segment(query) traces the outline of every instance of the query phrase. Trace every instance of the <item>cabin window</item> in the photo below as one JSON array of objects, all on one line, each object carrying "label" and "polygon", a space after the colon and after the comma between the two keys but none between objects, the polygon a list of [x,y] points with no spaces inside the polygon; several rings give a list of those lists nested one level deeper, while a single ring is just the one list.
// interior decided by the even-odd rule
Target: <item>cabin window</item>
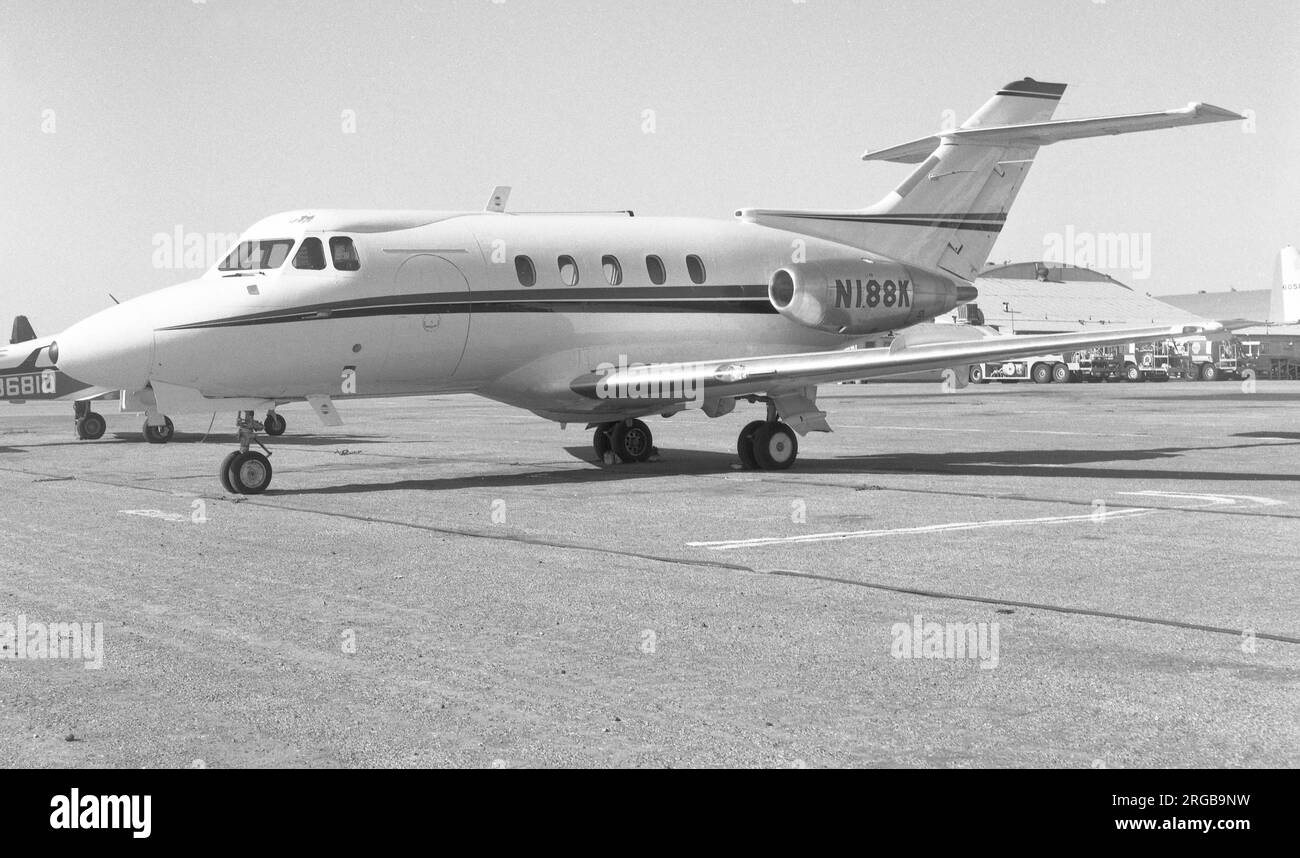
[{"label": "cabin window", "polygon": [[218,268],[222,271],[242,271],[274,269],[283,264],[293,244],[293,239],[278,239],[274,240],[248,241],[242,242],[222,261]]},{"label": "cabin window", "polygon": [[330,238],[329,243],[334,268],[341,271],[355,271],[360,269],[360,260],[352,239],[344,236],[338,236]]},{"label": "cabin window", "polygon": [[519,255],[515,257],[515,266],[517,278],[520,284],[525,287],[531,287],[535,285],[536,281],[536,271],[532,260],[527,255]]},{"label": "cabin window", "polygon": [[666,281],[666,271],[661,258],[655,255],[646,256],[646,267],[649,278],[654,285],[663,285]]},{"label": "cabin window", "polygon": [[311,237],[305,239],[294,256],[292,262],[293,268],[308,270],[322,270],[326,268],[326,260],[323,245],[319,238]]},{"label": "cabin window", "polygon": [[561,281],[566,286],[576,286],[579,280],[579,272],[576,262],[572,256],[565,255],[559,257],[557,261],[559,269]]},{"label": "cabin window", "polygon": [[602,257],[602,267],[605,278],[609,285],[614,286],[622,285],[623,275],[620,262],[614,255],[606,255]]},{"label": "cabin window", "polygon": [[687,255],[686,260],[689,277],[693,283],[698,285],[704,283],[706,279],[706,272],[704,264],[701,258],[697,255]]}]

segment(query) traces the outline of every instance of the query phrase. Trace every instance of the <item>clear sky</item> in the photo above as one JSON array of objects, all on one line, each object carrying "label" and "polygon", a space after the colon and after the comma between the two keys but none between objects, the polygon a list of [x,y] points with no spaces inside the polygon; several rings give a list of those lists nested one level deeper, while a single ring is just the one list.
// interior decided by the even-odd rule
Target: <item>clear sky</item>
[{"label": "clear sky", "polygon": [[119,298],[138,295],[200,273],[159,267],[157,234],[238,232],[267,214],[301,207],[480,209],[494,184],[512,184],[514,210],[633,209],[639,214],[727,217],[739,206],[854,208],[872,203],[906,176],[909,166],[860,162],[860,153],[936,132],[948,114],[962,121],[1004,83],[1026,76],[1071,84],[1056,116],[1086,116],[1180,107],[1195,99],[1254,114],[1253,129],[1236,123],[1059,144],[1042,150],[994,252],[994,259],[1042,259],[1052,236],[1136,233],[1135,252],[1149,251],[1149,277],[1134,280],[1135,264],[1112,269],[1119,278],[1153,294],[1270,286],[1277,249],[1300,240],[1300,4],[1290,0],[1041,0],[865,2],[861,0],[508,0],[301,2],[285,0],[0,0],[0,146],[4,169],[0,207],[1,318],[27,313],[41,332],[54,332]]}]

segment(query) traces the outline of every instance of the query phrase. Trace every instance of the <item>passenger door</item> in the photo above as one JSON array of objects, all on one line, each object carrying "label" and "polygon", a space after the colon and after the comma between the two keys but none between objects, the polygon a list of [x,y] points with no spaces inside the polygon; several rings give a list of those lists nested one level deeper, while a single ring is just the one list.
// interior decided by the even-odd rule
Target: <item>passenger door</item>
[{"label": "passenger door", "polygon": [[421,387],[452,379],[460,364],[467,343],[470,321],[470,291],[468,282],[459,268],[447,258],[433,254],[417,254],[409,257],[399,266],[395,280],[396,292],[410,303],[411,312],[397,315],[393,330],[393,340],[383,375],[386,382]]}]

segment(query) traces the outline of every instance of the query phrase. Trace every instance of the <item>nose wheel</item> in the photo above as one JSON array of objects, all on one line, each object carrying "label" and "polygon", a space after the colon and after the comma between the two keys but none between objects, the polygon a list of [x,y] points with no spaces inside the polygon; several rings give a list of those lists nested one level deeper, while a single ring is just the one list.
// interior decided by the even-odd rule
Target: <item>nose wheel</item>
[{"label": "nose wheel", "polygon": [[[238,494],[261,494],[270,485],[273,471],[269,458],[270,452],[256,437],[257,431],[265,428],[263,423],[255,421],[253,411],[244,411],[237,417],[237,427],[240,449],[230,453],[222,460],[218,474],[222,487],[228,492]],[[250,449],[256,443],[266,454]]]}]

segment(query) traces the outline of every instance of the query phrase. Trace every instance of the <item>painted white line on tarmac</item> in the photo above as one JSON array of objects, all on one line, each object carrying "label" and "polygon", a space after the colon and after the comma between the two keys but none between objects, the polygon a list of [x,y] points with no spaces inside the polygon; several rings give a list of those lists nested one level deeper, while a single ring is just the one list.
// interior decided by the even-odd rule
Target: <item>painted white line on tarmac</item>
[{"label": "painted white line on tarmac", "polygon": [[720,551],[776,545],[799,544],[915,534],[926,534],[1043,524],[1058,524],[1084,522],[1098,523],[1111,519],[1136,517],[1158,512],[1158,508],[1134,508],[1110,509],[1098,508],[1091,512],[1077,515],[1040,517],[1036,518],[947,523],[903,528],[832,532],[739,540],[687,542],[687,546]]},{"label": "painted white line on tarmac", "polygon": [[1284,501],[1256,496],[1209,494],[1196,494],[1151,490],[1143,491],[1127,491],[1119,492],[1121,495],[1203,501],[1206,506],[1229,505],[1235,505],[1239,500],[1262,506],[1286,505]]}]

